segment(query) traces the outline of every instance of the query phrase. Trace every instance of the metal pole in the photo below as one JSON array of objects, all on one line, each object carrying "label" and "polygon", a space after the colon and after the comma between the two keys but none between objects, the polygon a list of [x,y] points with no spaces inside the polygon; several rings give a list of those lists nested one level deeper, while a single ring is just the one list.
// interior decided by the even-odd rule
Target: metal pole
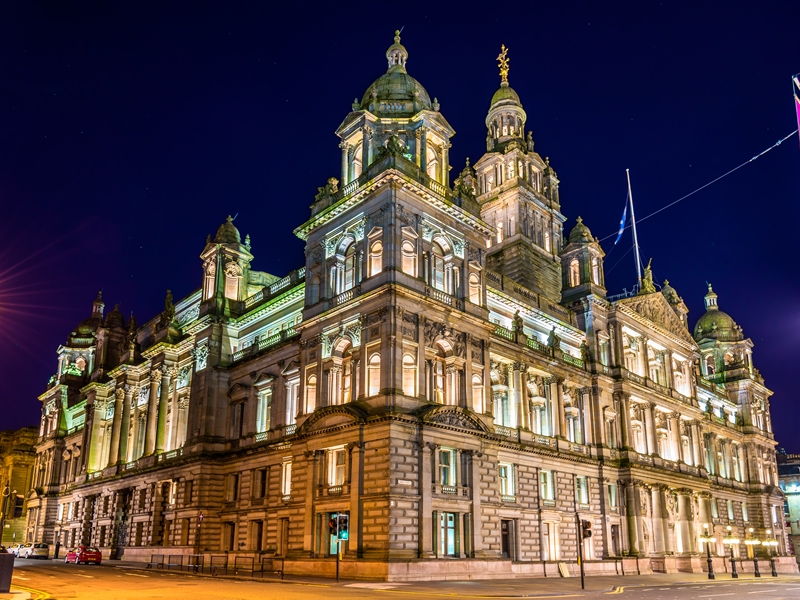
[{"label": "metal pole", "polygon": [[759,569],[758,558],[755,551],[755,547],[754,549],[754,559],[753,557],[754,565],[754,576],[758,578],[762,577],[761,576]]},{"label": "metal pole", "polygon": [[2,515],[0,515],[0,545],[2,545],[2,540],[4,536],[7,507],[8,499],[10,495],[10,491],[9,482],[7,482],[4,488],[2,493],[3,497],[2,508]]},{"label": "metal pole", "polygon": [[771,544],[770,547],[770,558],[771,570],[771,574],[774,578],[778,576],[776,569],[774,558],[773,548]]},{"label": "metal pole", "polygon": [[711,557],[710,550],[710,538],[706,537],[707,562],[708,566],[708,579],[713,580],[715,579],[715,575],[713,569],[713,561]]},{"label": "metal pole", "polygon": [[581,524],[580,516],[576,512],[576,519],[577,533],[576,537],[578,542],[578,559],[580,568],[581,582],[581,590],[585,589],[585,573],[584,568],[582,546],[583,548],[583,532]]},{"label": "metal pole", "polygon": [[732,578],[738,578],[738,574],[735,561],[733,549],[733,545],[731,543],[730,548],[732,571]]},{"label": "metal pole", "polygon": [[634,210],[630,178],[629,169],[626,169],[626,173],[628,186],[628,193],[631,210],[631,218],[633,233],[635,251],[635,255],[637,274],[637,280],[640,287],[642,278],[641,271],[641,263],[639,253],[639,249]]},{"label": "metal pole", "polygon": [[337,584],[340,580],[339,568],[340,556],[341,540],[337,540],[336,565],[336,578]]}]

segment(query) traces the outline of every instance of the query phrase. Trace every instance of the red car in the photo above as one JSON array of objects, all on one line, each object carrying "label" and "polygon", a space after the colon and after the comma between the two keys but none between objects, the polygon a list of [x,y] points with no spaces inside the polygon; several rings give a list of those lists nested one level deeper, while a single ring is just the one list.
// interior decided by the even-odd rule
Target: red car
[{"label": "red car", "polygon": [[92,563],[97,564],[101,564],[102,556],[98,548],[87,546],[80,546],[67,551],[64,561],[66,563],[72,562],[76,564],[82,563],[87,564]]}]

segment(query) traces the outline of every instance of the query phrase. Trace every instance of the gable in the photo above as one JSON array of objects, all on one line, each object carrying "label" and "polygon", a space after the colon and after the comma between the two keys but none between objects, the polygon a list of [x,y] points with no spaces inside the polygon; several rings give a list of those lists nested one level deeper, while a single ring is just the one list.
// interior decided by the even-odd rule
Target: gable
[{"label": "gable", "polygon": [[454,406],[439,406],[426,411],[422,416],[423,421],[433,424],[487,433],[489,432],[485,425],[471,413],[465,409]]},{"label": "gable", "polygon": [[661,293],[649,293],[623,299],[618,302],[619,307],[626,308],[677,337],[691,346],[695,345],[694,339]]},{"label": "gable", "polygon": [[305,434],[318,431],[361,423],[364,421],[364,414],[359,410],[349,404],[339,405],[324,407],[315,411],[297,430],[297,434]]}]

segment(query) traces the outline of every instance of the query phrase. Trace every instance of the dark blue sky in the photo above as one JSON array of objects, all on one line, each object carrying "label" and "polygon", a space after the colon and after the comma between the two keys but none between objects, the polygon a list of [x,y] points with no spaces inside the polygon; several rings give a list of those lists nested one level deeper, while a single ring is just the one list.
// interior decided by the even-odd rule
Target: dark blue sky
[{"label": "dark blue sky", "polygon": [[[227,214],[238,214],[237,226],[252,237],[255,267],[280,276],[303,264],[303,246],[291,230],[307,219],[316,189],[338,173],[340,156],[334,132],[353,103],[386,68],[385,52],[395,29],[404,26],[402,40],[409,52],[408,69],[441,104],[441,110],[457,132],[450,155],[455,176],[468,156],[475,162],[485,150],[485,115],[499,79],[495,60],[502,42],[509,47],[511,85],[520,94],[539,153],[549,157],[561,180],[562,209],[572,225],[579,214],[599,238],[615,233],[625,199],[625,168],[631,169],[637,216],[643,217],[747,160],[796,128],[789,76],[800,70],[799,3],[788,2],[672,2],[604,3],[584,2],[428,3],[406,11],[375,3],[93,2],[7,2],[0,7],[0,429],[38,421],[40,395],[56,366],[56,348],[79,321],[87,317],[96,291],[102,287],[109,311],[117,301],[142,322],[160,310],[167,287],[179,298],[200,286],[199,251]],[[795,268],[800,160],[797,138],[700,193],[639,225],[643,261],[652,257],[656,280],[668,278],[690,307],[692,325],[701,314],[706,280],[719,292],[721,308],[733,316],[755,343],[754,361],[775,393],[771,409],[780,444],[800,452],[800,439],[792,425],[800,416],[794,390],[800,346],[800,279]],[[605,241],[608,293],[615,294],[636,281],[628,233],[615,250]]]}]

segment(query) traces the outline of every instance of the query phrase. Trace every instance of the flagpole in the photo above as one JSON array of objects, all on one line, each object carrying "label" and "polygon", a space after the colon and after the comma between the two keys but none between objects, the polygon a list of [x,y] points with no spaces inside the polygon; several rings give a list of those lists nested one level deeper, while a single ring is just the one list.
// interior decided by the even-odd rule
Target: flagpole
[{"label": "flagpole", "polygon": [[629,169],[626,169],[626,173],[628,186],[628,195],[630,203],[633,234],[634,241],[635,255],[637,274],[638,285],[641,286],[642,277],[641,274],[641,263],[639,254],[639,250],[636,226],[630,178]]}]

